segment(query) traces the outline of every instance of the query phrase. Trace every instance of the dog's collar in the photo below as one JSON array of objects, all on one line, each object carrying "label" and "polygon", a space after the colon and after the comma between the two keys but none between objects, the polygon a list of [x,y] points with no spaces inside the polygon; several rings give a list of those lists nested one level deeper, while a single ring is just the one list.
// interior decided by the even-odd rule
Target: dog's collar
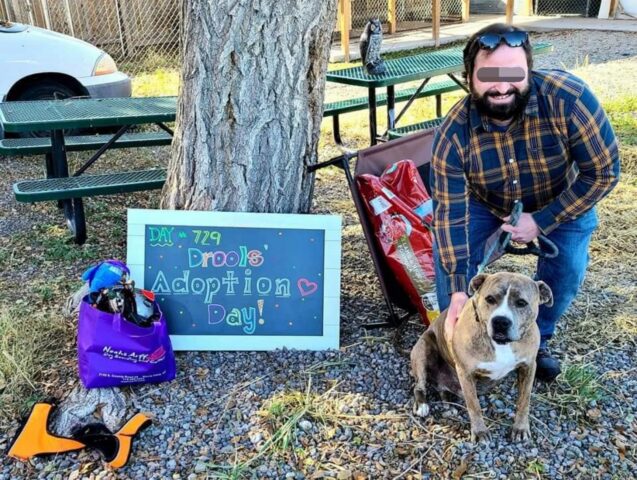
[{"label": "dog's collar", "polygon": [[474,311],[474,313],[475,319],[477,323],[480,323],[480,319],[478,315],[478,312],[475,300],[475,297],[471,299]]}]

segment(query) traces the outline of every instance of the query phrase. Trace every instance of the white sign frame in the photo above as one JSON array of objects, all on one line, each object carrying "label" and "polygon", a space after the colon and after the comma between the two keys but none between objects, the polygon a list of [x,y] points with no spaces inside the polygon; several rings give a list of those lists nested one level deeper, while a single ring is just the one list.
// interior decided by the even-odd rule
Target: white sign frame
[{"label": "white sign frame", "polygon": [[342,218],[338,215],[294,214],[164,210],[142,209],[128,209],[127,254],[127,264],[131,271],[131,278],[140,286],[144,286],[145,262],[145,225],[159,225],[221,227],[309,229],[325,231],[323,283],[324,300],[323,305],[323,336],[316,336],[202,335],[170,335],[173,349],[177,351],[269,351],[281,348],[304,350],[317,350],[338,349],[340,340],[340,307],[342,238],[341,233]]}]

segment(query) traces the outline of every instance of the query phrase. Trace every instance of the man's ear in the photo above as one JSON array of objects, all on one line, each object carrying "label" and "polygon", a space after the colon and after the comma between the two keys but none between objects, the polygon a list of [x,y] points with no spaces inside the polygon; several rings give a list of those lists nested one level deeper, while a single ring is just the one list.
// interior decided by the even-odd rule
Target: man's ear
[{"label": "man's ear", "polygon": [[468,291],[468,295],[471,296],[480,289],[480,288],[489,275],[487,274],[478,274],[472,278],[469,284]]},{"label": "man's ear", "polygon": [[540,304],[546,304],[547,307],[551,307],[553,304],[553,295],[551,290],[549,286],[545,282],[541,281],[536,281],[536,285],[538,286],[540,298]]}]

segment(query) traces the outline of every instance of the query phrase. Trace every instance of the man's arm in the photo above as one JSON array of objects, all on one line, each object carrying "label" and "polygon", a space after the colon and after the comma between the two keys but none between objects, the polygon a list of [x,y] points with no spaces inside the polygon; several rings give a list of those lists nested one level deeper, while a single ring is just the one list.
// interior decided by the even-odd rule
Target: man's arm
[{"label": "man's arm", "polygon": [[542,232],[547,235],[563,221],[575,219],[591,208],[611,191],[619,180],[620,167],[617,141],[609,120],[599,102],[587,86],[574,103],[571,111],[567,112],[570,155],[579,168],[579,174],[577,180],[553,201],[540,210],[532,214],[533,218]]},{"label": "man's arm", "polygon": [[448,293],[467,292],[466,278],[468,267],[469,251],[467,233],[467,188],[465,175],[460,156],[454,143],[448,138],[438,133],[434,141],[430,180],[432,190],[433,210],[434,221],[433,228],[442,266],[447,275],[446,284]]}]

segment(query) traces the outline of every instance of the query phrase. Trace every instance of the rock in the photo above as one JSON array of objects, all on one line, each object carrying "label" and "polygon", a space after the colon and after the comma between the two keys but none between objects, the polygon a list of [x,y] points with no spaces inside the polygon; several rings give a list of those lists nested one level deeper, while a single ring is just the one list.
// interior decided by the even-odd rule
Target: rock
[{"label": "rock", "polygon": [[202,473],[206,471],[207,469],[207,465],[201,462],[198,462],[195,466],[195,473]]},{"label": "rock", "polygon": [[54,432],[62,436],[70,436],[73,429],[78,426],[96,422],[103,422],[110,430],[115,432],[122,426],[126,419],[127,413],[126,396],[119,388],[98,388],[87,390],[80,383],[67,398],[63,400],[55,412],[51,427]]},{"label": "rock", "polygon": [[301,429],[307,432],[308,430],[309,432],[312,428],[312,423],[306,420],[300,420],[298,424]]},{"label": "rock", "polygon": [[249,436],[250,439],[253,444],[256,445],[260,442],[263,438],[262,434],[258,432],[254,432],[256,433],[250,433]]}]

